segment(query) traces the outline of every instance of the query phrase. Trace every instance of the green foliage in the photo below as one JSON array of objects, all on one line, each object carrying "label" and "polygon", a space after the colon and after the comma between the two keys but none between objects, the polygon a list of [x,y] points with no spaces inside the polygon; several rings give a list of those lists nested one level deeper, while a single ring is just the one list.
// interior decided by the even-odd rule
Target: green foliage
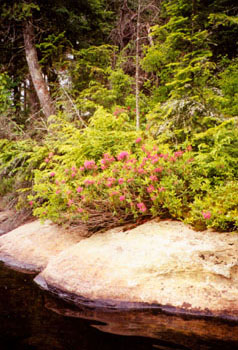
[{"label": "green foliage", "polygon": [[11,105],[11,90],[10,92],[11,86],[12,84],[10,79],[6,73],[1,73],[0,76],[0,113],[2,114],[6,112],[7,112]]},{"label": "green foliage", "polygon": [[90,219],[92,215],[109,212],[122,220],[132,216],[136,220],[141,216],[179,219],[191,224],[198,229],[209,227],[222,230],[237,230],[238,205],[236,196],[238,171],[237,160],[238,140],[236,119],[230,120],[194,136],[192,148],[187,142],[181,148],[162,144],[145,134],[140,134],[136,132],[125,109],[118,109],[114,115],[101,108],[96,111],[87,128],[80,129],[62,115],[51,117],[48,135],[41,146],[29,140],[15,141],[1,140],[0,170],[3,181],[1,183],[1,195],[18,190],[18,201],[20,205],[27,205],[26,198],[28,194],[28,206],[32,206],[34,214],[44,220],[48,218],[56,222],[77,222]]},{"label": "green foliage", "polygon": [[232,231],[238,229],[238,196],[233,194],[237,193],[238,187],[238,181],[230,181],[218,185],[211,189],[207,191],[206,195],[202,197],[196,197],[194,201],[191,205],[191,211],[188,218],[187,218],[186,222],[192,224],[198,229],[204,229],[205,227],[212,228],[217,230],[226,231]]},{"label": "green foliage", "polygon": [[[85,129],[85,144],[81,147],[79,156],[76,149],[73,153],[64,141],[63,147],[65,154],[59,149],[47,162],[42,168],[34,172],[35,177],[33,189],[35,193],[29,197],[30,204],[34,207],[34,214],[43,219],[50,218],[58,222],[90,219],[91,214],[103,212],[111,212],[117,217],[124,218],[133,216],[135,219],[144,215],[148,217],[175,218],[190,223],[199,230],[208,227],[226,230],[233,230],[237,228],[237,199],[229,200],[237,187],[236,145],[237,133],[234,128],[235,121],[226,122],[199,135],[194,140],[194,152],[190,145],[185,145],[183,150],[174,150],[167,145],[158,144],[155,140],[147,138],[143,139],[133,132],[130,140],[114,147],[113,142],[101,147],[106,139],[94,142],[90,142],[91,138],[103,133],[109,135],[113,130],[117,129],[114,139],[123,126],[124,112],[120,116],[121,120],[107,116],[108,123],[101,125],[102,119],[106,113],[100,110],[91,124],[92,130]],[[90,144],[90,150],[85,146]]]},{"label": "green foliage", "polygon": [[[23,45],[22,35],[16,30],[29,17],[35,25],[36,36],[35,41],[43,71],[47,76],[51,92],[59,111],[46,122],[37,121],[37,125],[46,132],[38,143],[24,135],[24,139],[19,140],[19,131],[14,134],[15,141],[0,140],[0,195],[14,194],[20,205],[31,205],[36,216],[58,222],[90,219],[91,215],[99,215],[105,211],[121,219],[147,217],[175,218],[190,223],[198,229],[208,227],[224,230],[237,230],[237,215],[238,140],[237,128],[238,100],[238,65],[236,57],[237,11],[230,0],[224,2],[214,1],[208,6],[206,1],[174,0],[164,0],[161,4],[160,18],[154,27],[145,29],[141,23],[141,32],[152,36],[149,47],[140,47],[141,56],[140,79],[140,106],[142,133],[135,132],[135,106],[134,45],[130,39],[133,35],[134,26],[121,21],[117,30],[131,29],[128,43],[121,52],[106,40],[113,16],[109,8],[119,8],[120,4],[98,0],[76,1],[52,1],[49,5],[41,0],[31,2],[11,1],[3,6],[1,23],[5,29],[11,26],[9,38],[4,35],[2,60],[7,68],[12,61],[8,74],[0,73],[0,104],[1,138],[6,137],[13,104],[18,114],[27,113],[27,99],[24,106],[22,102],[23,83],[28,81],[24,56],[10,51]],[[143,18],[151,18],[151,9],[143,12]],[[138,7],[129,0],[128,5],[133,12]],[[60,76],[68,79],[66,85],[60,84]],[[26,120],[18,115],[16,121]],[[141,36],[141,43],[148,39]],[[14,86],[9,77],[13,77]]]},{"label": "green foliage", "polygon": [[121,104],[121,105],[125,104],[126,97],[130,94],[132,93],[132,78],[128,75],[124,73],[122,69],[119,69],[115,70],[111,70],[111,72],[109,78],[109,82],[115,96],[115,100],[117,104]]},{"label": "green foliage", "polygon": [[50,132],[46,142],[49,146],[49,148],[57,152],[61,157],[62,164],[67,166],[78,165],[86,159],[89,158],[98,159],[105,152],[109,151],[114,153],[119,151],[123,147],[128,147],[136,135],[134,127],[129,123],[129,117],[125,111],[116,116],[112,115],[101,107],[98,109],[90,120],[88,127],[82,130],[78,128],[72,123],[68,121],[67,122],[63,116],[52,117],[50,127]]},{"label": "green foliage", "polygon": [[12,194],[13,196],[13,202],[16,204],[19,200],[26,206],[26,196],[30,193],[33,179],[33,169],[39,167],[42,161],[48,152],[47,147],[39,146],[34,141],[30,139],[15,141],[10,141],[6,139],[0,139],[0,147],[1,151],[0,156],[0,195],[2,196]]},{"label": "green foliage", "polygon": [[5,18],[12,20],[12,19],[18,22],[19,21],[23,21],[27,19],[28,18],[32,17],[32,12],[33,10],[40,11],[40,9],[38,5],[32,2],[26,3],[28,2],[22,1],[21,3],[21,1],[18,3],[14,2],[13,6],[7,6],[5,3],[3,6],[2,13],[2,17]]},{"label": "green foliage", "polygon": [[194,133],[203,131],[219,123],[221,119],[222,115],[217,103],[217,98],[212,86],[213,75],[217,65],[211,61],[212,52],[209,46],[209,35],[208,31],[202,28],[199,22],[199,11],[196,16],[192,7],[192,3],[188,1],[182,1],[178,2],[173,1],[164,3],[164,8],[168,21],[163,25],[158,25],[153,28],[152,34],[154,38],[155,45],[148,48],[142,62],[142,66],[146,71],[158,75],[159,87],[153,90],[154,105],[147,117],[153,135],[160,138],[163,141],[176,142],[182,142],[191,137]]},{"label": "green foliage", "polygon": [[234,118],[224,122],[217,126],[209,129],[202,133],[195,135],[193,139],[193,144],[199,152],[197,159],[202,164],[201,171],[203,175],[211,179],[212,183],[216,183],[222,180],[223,181],[228,178],[238,178],[238,166],[237,162],[238,154],[238,122],[236,118]]},{"label": "green foliage", "polygon": [[212,104],[206,103],[200,100],[198,95],[193,97],[194,98],[188,97],[177,99],[171,99],[161,104],[156,104],[150,113],[147,114],[148,125],[151,133],[153,136],[161,140],[161,142],[179,143],[191,138],[195,133],[199,133],[221,123],[221,117]]},{"label": "green foliage", "polygon": [[40,50],[42,58],[39,62],[41,64],[47,64],[51,63],[51,65],[53,61],[59,62],[63,58],[63,54],[66,50],[66,48],[71,46],[70,43],[65,36],[65,32],[62,32],[57,35],[53,34],[49,34],[41,43],[36,45],[36,47]]},{"label": "green foliage", "polygon": [[219,74],[219,77],[218,84],[221,90],[222,94],[222,95],[219,99],[222,111],[227,115],[238,116],[238,60],[236,59],[237,60],[232,60],[229,65],[225,68],[223,72]]},{"label": "green foliage", "polygon": [[77,51],[73,51],[74,61],[69,63],[69,73],[71,74],[73,86],[75,90],[80,91],[91,86],[94,81],[98,82],[102,84],[106,82],[107,78],[107,68],[111,66],[111,59],[114,47],[110,45],[102,45],[100,46],[91,46],[88,48]]}]

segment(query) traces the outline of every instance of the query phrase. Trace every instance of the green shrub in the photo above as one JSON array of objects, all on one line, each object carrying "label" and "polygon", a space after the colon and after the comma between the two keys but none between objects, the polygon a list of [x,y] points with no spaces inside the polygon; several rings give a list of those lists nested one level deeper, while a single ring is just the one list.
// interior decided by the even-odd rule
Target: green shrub
[{"label": "green shrub", "polygon": [[236,194],[238,190],[238,181],[228,181],[227,183],[220,185],[214,187],[216,188],[211,188],[204,197],[199,196],[195,197],[194,202],[190,205],[191,209],[189,216],[186,221],[199,229],[202,229],[206,227],[211,228],[218,230],[225,231],[229,230],[232,231],[238,229],[238,197]]}]

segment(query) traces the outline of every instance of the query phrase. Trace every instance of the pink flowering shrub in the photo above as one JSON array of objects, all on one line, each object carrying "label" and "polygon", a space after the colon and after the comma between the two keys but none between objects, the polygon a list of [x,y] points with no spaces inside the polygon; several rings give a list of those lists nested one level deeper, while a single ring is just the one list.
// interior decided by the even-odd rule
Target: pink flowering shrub
[{"label": "pink flowering shrub", "polygon": [[[237,182],[231,172],[226,176],[229,170],[227,164],[220,161],[211,163],[209,154],[205,157],[190,145],[186,144],[180,146],[160,144],[146,135],[130,132],[128,124],[125,133],[121,134],[125,122],[123,113],[118,113],[118,118],[108,115],[108,118],[95,118],[92,130],[86,129],[87,137],[87,147],[81,148],[82,141],[81,134],[76,132],[77,138],[72,139],[66,153],[61,155],[65,147],[59,148],[59,155],[56,150],[52,156],[47,152],[42,153],[42,168],[34,170],[34,194],[28,197],[28,205],[32,207],[35,215],[43,219],[49,219],[60,222],[73,220],[76,218],[85,220],[89,218],[92,212],[109,212],[122,219],[133,216],[135,220],[141,217],[151,218],[156,217],[182,220],[200,229],[211,228],[227,230],[235,230],[238,226],[238,196],[233,195],[238,191]],[[81,142],[76,149],[72,147],[78,138]],[[50,162],[45,162],[46,157]]]},{"label": "pink flowering shrub", "polygon": [[238,226],[238,178],[237,146],[237,121],[227,121],[198,135],[191,140],[191,144],[164,144],[152,138],[148,131],[136,133],[134,125],[130,121],[134,106],[130,111],[125,107],[115,115],[99,107],[85,129],[79,128],[60,115],[55,117],[49,124],[50,131],[40,144],[27,140],[17,141],[1,140],[0,169],[0,195],[11,189],[18,189],[14,193],[21,196],[21,205],[32,209],[34,214],[43,220],[48,219],[58,222],[72,222],[89,218],[94,215],[100,218],[100,213],[107,212],[121,220],[157,217],[182,220],[199,229],[211,228],[225,230],[237,230]]},{"label": "pink flowering shrub", "polygon": [[[61,210],[69,215],[82,215],[83,218],[87,212],[89,207],[97,209],[111,211],[120,215],[132,215],[136,218],[140,215],[182,218],[184,214],[183,199],[186,195],[186,181],[189,181],[191,175],[190,171],[193,165],[188,161],[190,155],[188,150],[177,151],[173,153],[168,149],[160,152],[156,145],[141,145],[141,141],[133,143],[136,147],[133,152],[122,150],[114,155],[108,152],[103,154],[100,160],[85,160],[82,165],[77,167],[73,166],[70,171],[66,168],[62,170],[60,174],[54,178],[54,182],[51,180],[47,195],[50,200],[49,210],[49,215],[43,214],[46,218],[52,216],[52,207],[51,200],[57,202],[57,212]],[[54,194],[50,194],[54,187]],[[46,206],[44,206],[44,213],[46,212]],[[36,207],[35,213],[39,212]]]}]

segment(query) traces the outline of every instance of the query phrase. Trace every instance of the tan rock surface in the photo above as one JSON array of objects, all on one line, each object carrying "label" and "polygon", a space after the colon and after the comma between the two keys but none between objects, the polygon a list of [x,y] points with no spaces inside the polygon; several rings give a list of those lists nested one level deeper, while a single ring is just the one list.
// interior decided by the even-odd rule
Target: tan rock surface
[{"label": "tan rock surface", "polygon": [[36,271],[40,271],[45,268],[50,258],[58,254],[58,253],[74,244],[78,243],[81,239],[77,233],[61,229],[56,225],[49,223],[42,224],[37,220],[23,225],[0,237],[0,260],[3,261],[9,265],[22,269]]},{"label": "tan rock surface", "polygon": [[93,236],[70,247],[55,257],[51,259],[45,270],[39,276],[38,280],[43,279],[50,288],[56,288],[62,291],[75,294],[93,300],[118,302],[120,306],[121,301],[166,305],[192,312],[205,314],[224,315],[238,319],[238,235],[230,233],[196,232],[179,222],[165,221],[159,223],[152,221],[129,231],[124,232],[118,228],[105,233]]}]

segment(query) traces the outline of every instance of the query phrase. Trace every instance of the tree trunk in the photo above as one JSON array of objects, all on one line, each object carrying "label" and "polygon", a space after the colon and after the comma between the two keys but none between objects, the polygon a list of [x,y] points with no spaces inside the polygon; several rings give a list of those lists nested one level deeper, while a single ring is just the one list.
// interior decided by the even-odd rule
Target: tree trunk
[{"label": "tree trunk", "polygon": [[140,19],[141,5],[140,0],[138,0],[138,7],[137,22],[137,26],[136,45],[136,74],[135,78],[136,82],[136,130],[139,130],[140,128],[140,117],[139,98],[139,56],[140,42],[139,44],[140,38]]},{"label": "tree trunk", "polygon": [[26,59],[28,64],[29,70],[34,87],[44,114],[47,118],[51,115],[55,113],[54,105],[49,92],[48,87],[43,77],[41,69],[39,63],[36,49],[34,45],[34,30],[33,25],[30,21],[26,21],[23,30],[24,40]]},{"label": "tree trunk", "polygon": [[29,85],[27,89],[27,104],[29,109],[30,117],[36,119],[36,117],[38,114],[40,110],[40,106],[38,97],[34,88],[34,86],[30,75],[27,80],[29,81]]}]

